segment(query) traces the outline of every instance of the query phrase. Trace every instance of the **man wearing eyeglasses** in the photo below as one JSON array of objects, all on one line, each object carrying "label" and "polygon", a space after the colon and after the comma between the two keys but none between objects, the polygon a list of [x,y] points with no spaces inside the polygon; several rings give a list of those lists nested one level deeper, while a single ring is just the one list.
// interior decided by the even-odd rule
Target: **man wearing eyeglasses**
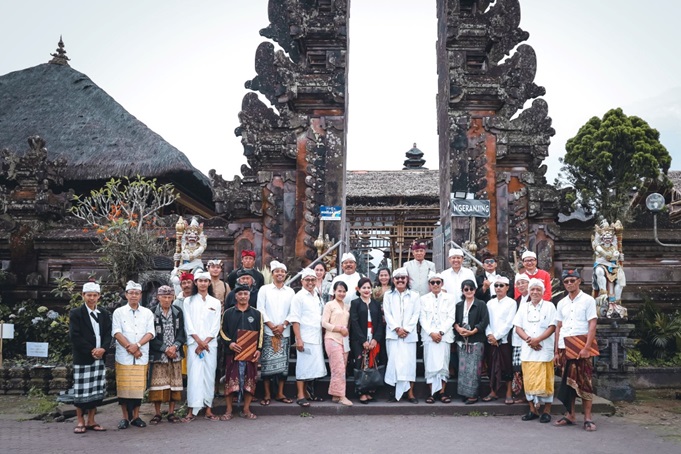
[{"label": "man wearing eyeglasses", "polygon": [[462,266],[463,262],[463,250],[456,248],[451,248],[448,255],[451,268],[442,272],[444,290],[454,298],[454,301],[458,303],[462,298],[461,285],[463,281],[468,280],[476,281],[473,271]]},{"label": "man wearing eyeglasses", "polygon": [[489,323],[485,331],[487,337],[486,356],[490,382],[490,394],[481,400],[487,402],[498,399],[497,393],[502,388],[502,383],[506,381],[505,394],[505,404],[513,404],[512,391],[511,387],[513,375],[512,362],[512,350],[509,341],[509,334],[512,328],[517,306],[515,301],[507,295],[509,287],[509,279],[499,275],[493,285],[497,296],[486,302],[489,316]]},{"label": "man wearing eyeglasses", "polygon": [[[561,384],[557,396],[566,407],[567,413],[554,425],[563,426],[575,424],[575,400],[578,395],[581,399],[585,418],[583,425],[584,430],[591,432],[596,430],[596,426],[592,419],[593,384],[592,386],[593,362],[589,352],[589,348],[595,339],[597,323],[597,309],[595,299],[580,290],[581,277],[577,269],[568,269],[563,271],[562,278],[565,289],[568,294],[558,303],[556,319],[556,342],[554,362],[562,367],[563,371]],[[565,337],[586,335],[585,347],[580,351],[578,359],[567,359],[565,352]]]},{"label": "man wearing eyeglasses", "polygon": [[433,404],[437,398],[443,403],[451,403],[451,397],[445,394],[446,386],[449,375],[449,368],[451,349],[451,345],[454,341],[453,328],[456,306],[452,296],[442,291],[443,277],[438,273],[431,273],[428,280],[430,292],[420,298],[421,309],[419,318],[421,329],[421,337],[423,341],[425,377],[430,390],[426,403]]},{"label": "man wearing eyeglasses", "polygon": [[386,325],[386,345],[388,360],[386,368],[385,379],[386,384],[394,387],[395,391],[390,401],[399,401],[404,393],[408,393],[407,401],[416,405],[419,401],[414,397],[413,389],[416,376],[416,348],[418,337],[416,329],[420,314],[420,306],[419,295],[408,288],[408,274],[405,268],[397,268],[393,274],[393,289],[384,295],[383,306]]},{"label": "man wearing eyeglasses", "polygon": [[[536,253],[529,251],[525,251],[521,257],[524,272],[530,279],[534,278],[542,280],[544,283],[545,288],[544,290],[543,299],[547,301],[552,301],[552,287],[550,274],[548,272],[537,267],[537,257]],[[518,298],[520,296],[520,292],[516,289],[514,293],[514,298]]]}]

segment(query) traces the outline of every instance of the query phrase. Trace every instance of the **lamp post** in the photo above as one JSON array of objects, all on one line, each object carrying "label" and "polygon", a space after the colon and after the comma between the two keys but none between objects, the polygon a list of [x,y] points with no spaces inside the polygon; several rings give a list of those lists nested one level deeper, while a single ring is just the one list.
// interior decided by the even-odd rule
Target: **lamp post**
[{"label": "lamp post", "polygon": [[665,199],[661,194],[657,193],[651,193],[646,199],[646,206],[649,211],[653,214],[653,224],[654,238],[657,243],[662,246],[667,247],[681,247],[681,244],[669,244],[661,242],[658,237],[657,226],[657,215],[665,206]]}]

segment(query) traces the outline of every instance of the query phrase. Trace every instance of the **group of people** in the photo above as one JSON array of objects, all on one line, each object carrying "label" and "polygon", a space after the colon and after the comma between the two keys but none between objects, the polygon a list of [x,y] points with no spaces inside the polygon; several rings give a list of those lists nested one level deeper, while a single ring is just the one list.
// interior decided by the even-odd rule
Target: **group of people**
[{"label": "group of people", "polygon": [[[140,306],[141,286],[130,280],[125,291],[127,304],[115,310],[112,316],[97,306],[101,290],[95,282],[83,285],[84,306],[71,310],[71,339],[73,343],[75,390],[78,423],[73,432],[106,430],[95,422],[96,408],[105,394],[104,356],[110,343],[115,340],[116,382],[122,417],[118,429],[147,426],[138,413],[146,387],[156,412],[150,423],[161,423],[161,403],[169,402],[167,422],[192,422],[205,407],[204,418],[213,421],[233,419],[235,399],[244,404],[238,416],[250,420],[258,418],[252,411],[259,363],[264,392],[259,404],[266,407],[273,400],[288,404],[295,402],[284,394],[291,346],[296,348],[296,403],[304,408],[321,399],[310,382],[327,375],[325,351],[331,372],[328,393],[339,405],[353,406],[346,393],[346,374],[349,358],[355,369],[385,367],[384,383],[391,387],[390,401],[419,402],[414,392],[417,342],[423,342],[425,377],[429,390],[426,403],[450,403],[453,397],[446,393],[452,352],[458,356],[457,393],[467,405],[478,401],[482,371],[487,370],[491,391],[481,399],[488,402],[503,397],[508,405],[526,401],[529,408],[522,420],[549,423],[554,391],[554,365],[562,366],[563,376],[557,395],[567,408],[566,414],[553,424],[560,426],[576,425],[574,403],[577,396],[582,398],[585,431],[597,429],[591,417],[592,373],[589,347],[594,341],[597,318],[595,300],[580,290],[581,278],[577,270],[564,270],[562,277],[567,295],[556,306],[552,303],[549,273],[537,268],[536,255],[528,250],[522,255],[523,271],[512,280],[496,273],[497,258],[484,257],[484,273],[478,276],[463,266],[464,251],[454,248],[449,251],[450,268],[439,273],[425,257],[426,243],[416,241],[412,246],[414,259],[392,272],[384,267],[377,272],[376,283],[356,272],[356,258],[349,252],[341,257],[342,272],[328,283],[323,264],[301,270],[301,288],[297,293],[286,284],[287,267],[274,259],[269,265],[273,282],[265,285],[261,274],[254,269],[254,252],[242,252],[242,266],[228,275],[227,283],[220,281],[221,261],[209,261],[207,270],[184,271],[178,278],[180,293],[167,285],[157,289],[158,305],[150,309]],[[565,339],[585,335],[584,346],[575,357],[566,355]],[[181,419],[175,415],[175,407],[181,400],[183,372],[187,378],[187,415]],[[224,391],[227,411],[222,415],[212,413],[216,384]],[[375,388],[354,387],[360,403],[367,404],[375,399]]]}]

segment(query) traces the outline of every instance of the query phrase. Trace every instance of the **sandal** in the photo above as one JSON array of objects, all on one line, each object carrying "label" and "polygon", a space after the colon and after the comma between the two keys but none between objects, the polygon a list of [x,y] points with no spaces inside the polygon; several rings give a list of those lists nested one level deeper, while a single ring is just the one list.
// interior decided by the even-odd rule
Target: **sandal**
[{"label": "sandal", "polygon": [[513,398],[509,397],[505,399],[504,403],[507,405],[513,405],[515,403]]},{"label": "sandal", "polygon": [[269,399],[263,399],[260,401],[260,405],[263,406],[269,406],[271,402],[271,400]]},{"label": "sandal", "polygon": [[562,418],[556,421],[553,425],[556,426],[570,426],[575,425],[575,422],[571,420],[566,417],[562,417]]},{"label": "sandal", "polygon": [[298,405],[305,408],[310,407],[310,404],[308,400],[304,398],[300,399],[299,398],[296,402]]},{"label": "sandal", "polygon": [[451,397],[446,395],[442,395],[441,394],[440,399],[441,402],[446,404],[451,403]]},{"label": "sandal", "polygon": [[584,430],[588,432],[592,432],[596,431],[596,426],[594,422],[592,421],[585,420],[583,424],[583,426]]},{"label": "sandal", "polygon": [[219,417],[213,414],[209,415],[205,415],[204,418],[205,419],[211,421],[219,421],[220,419]]},{"label": "sandal", "polygon": [[309,398],[309,401],[316,402],[324,402],[324,399],[320,397],[316,396]]},{"label": "sandal", "polygon": [[180,418],[179,418],[173,413],[167,415],[167,421],[170,423],[176,423],[181,422]]},{"label": "sandal", "polygon": [[433,396],[429,396],[425,399],[425,403],[430,404],[434,404],[435,402],[435,398],[434,400]]},{"label": "sandal", "polygon": [[498,397],[496,396],[489,395],[487,396],[482,398],[481,400],[484,402],[489,402],[498,400]]},{"label": "sandal", "polygon": [[226,413],[222,415],[219,418],[220,421],[229,421],[234,418],[232,413]]},{"label": "sandal", "polygon": [[127,419],[121,419],[118,424],[118,426],[117,426],[119,430],[123,430],[129,428],[130,423],[129,422]]},{"label": "sandal", "polygon": [[162,417],[160,414],[156,414],[150,421],[150,424],[155,425],[162,421]]},{"label": "sandal", "polygon": [[276,398],[273,400],[286,404],[292,404],[293,402],[294,401],[286,397],[281,397],[283,398]]},{"label": "sandal", "polygon": [[73,431],[76,434],[82,434],[86,432],[86,426],[79,425],[75,427]]},{"label": "sandal", "polygon": [[102,432],[107,430],[98,424],[95,424],[93,425],[87,425],[85,426],[86,430],[96,431],[97,432]]},{"label": "sandal", "polygon": [[192,414],[193,415],[187,416],[181,419],[181,422],[184,423],[188,423],[193,422],[196,418],[196,416]]},{"label": "sandal", "polygon": [[475,398],[471,397],[472,398],[468,398],[465,400],[465,404],[467,405],[476,404],[474,403],[478,402],[478,398],[476,396]]},{"label": "sandal", "polygon": [[241,412],[240,415],[241,418],[251,420],[256,420],[257,418],[257,417],[254,413],[250,412],[249,413]]}]

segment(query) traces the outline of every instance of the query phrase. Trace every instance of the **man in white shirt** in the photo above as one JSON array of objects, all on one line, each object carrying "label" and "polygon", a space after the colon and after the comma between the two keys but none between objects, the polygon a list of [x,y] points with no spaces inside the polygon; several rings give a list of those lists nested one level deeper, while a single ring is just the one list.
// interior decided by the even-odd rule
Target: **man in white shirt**
[{"label": "man in white shirt", "polygon": [[[524,342],[513,328],[512,335],[513,358],[512,361],[514,376],[512,384],[512,389],[514,397],[514,403],[524,403],[526,402],[523,384],[521,353]],[[529,291],[528,286],[530,278],[523,273],[517,273],[514,280],[515,288],[519,289],[520,296],[515,299],[519,311],[521,306],[529,301]]]},{"label": "man in white shirt", "polygon": [[386,324],[386,346],[388,358],[385,376],[385,382],[389,385],[395,387],[395,392],[389,401],[398,402],[404,393],[408,392],[408,401],[417,405],[418,401],[414,396],[413,389],[416,376],[416,347],[418,336],[416,329],[420,314],[420,307],[419,294],[408,289],[408,275],[405,268],[397,268],[393,274],[394,289],[386,293],[383,300],[383,307]]},{"label": "man in white shirt", "polygon": [[324,360],[322,338],[322,329],[321,325],[323,308],[320,300],[315,293],[317,277],[313,270],[309,268],[304,268],[301,277],[303,287],[292,299],[290,311],[286,321],[292,325],[296,341],[297,358],[296,363],[296,378],[297,398],[296,403],[302,407],[309,407],[310,405],[305,388],[305,382],[324,377],[327,372]]},{"label": "man in white shirt", "polygon": [[447,381],[449,377],[449,369],[451,346],[454,340],[453,329],[456,305],[452,296],[442,291],[443,280],[441,275],[437,273],[431,273],[428,280],[430,292],[420,298],[421,309],[419,318],[421,329],[421,337],[423,341],[425,377],[431,393],[425,401],[431,405],[437,397],[443,403],[451,403],[451,397],[445,394]]},{"label": "man in white shirt", "polygon": [[476,280],[475,276],[472,270],[462,267],[463,261],[463,250],[456,248],[451,248],[448,255],[451,268],[444,271],[441,274],[443,278],[444,286],[444,290],[454,298],[455,303],[461,302],[462,297],[461,286],[462,282],[469,279],[475,282]]},{"label": "man in white shirt", "polygon": [[[547,423],[551,421],[551,408],[553,400],[554,386],[554,372],[553,361],[554,338],[556,310],[552,302],[543,299],[544,285],[543,281],[539,279],[530,279],[529,284],[530,301],[521,304],[513,321],[516,333],[522,341],[521,356],[526,397],[529,404],[529,412],[521,418],[524,422],[539,419],[541,423]],[[543,414],[539,417],[539,406],[544,405]]]},{"label": "man in white shirt", "polygon": [[131,425],[139,427],[146,427],[146,423],[139,417],[139,409],[146,389],[147,379],[147,367],[149,359],[149,342],[155,335],[153,312],[139,304],[142,296],[142,286],[134,281],[128,281],[125,292],[127,304],[115,310],[112,317],[112,335],[116,341],[116,349],[115,353],[117,392],[122,411],[123,417],[118,426],[119,429],[126,429]]},{"label": "man in white shirt", "polygon": [[509,335],[513,327],[513,320],[515,316],[517,307],[516,302],[506,295],[509,289],[509,279],[502,276],[497,276],[494,286],[496,297],[491,299],[487,303],[489,318],[489,323],[486,329],[487,343],[486,347],[488,371],[490,380],[490,394],[481,400],[487,402],[498,399],[498,393],[502,386],[502,382],[506,382],[505,404],[513,404],[512,391],[512,350]]},{"label": "man in white shirt", "polygon": [[271,403],[271,378],[277,382],[277,393],[273,399],[283,403],[289,404],[293,402],[284,395],[284,387],[288,373],[289,366],[290,326],[286,319],[289,314],[291,302],[296,294],[291,288],[285,285],[287,267],[282,263],[272,259],[270,266],[273,282],[260,288],[257,300],[257,308],[262,314],[264,329],[263,351],[261,357],[261,372],[264,388],[264,397],[259,403],[265,407]]},{"label": "man in white shirt", "polygon": [[358,283],[362,276],[361,274],[356,271],[356,265],[357,267],[355,256],[351,253],[344,253],[341,258],[341,265],[343,273],[334,278],[331,283],[330,288],[338,281],[342,281],[347,285],[348,289],[344,302],[349,305],[357,296],[356,292]]},{"label": "man in white shirt", "polygon": [[[582,399],[584,418],[583,429],[590,432],[597,430],[592,418],[593,387],[592,383],[593,363],[589,350],[595,339],[597,323],[597,311],[595,299],[580,290],[581,277],[578,271],[573,269],[563,271],[562,280],[568,295],[559,302],[557,307],[556,342],[554,362],[562,367],[563,371],[561,384],[557,396],[566,407],[567,413],[554,425],[561,426],[571,425],[575,423],[575,400],[578,395]],[[585,347],[579,352],[578,359],[568,359],[565,350],[565,338],[570,336],[586,336]]]},{"label": "man in white shirt", "polygon": [[212,411],[212,405],[215,392],[215,377],[217,362],[218,336],[220,328],[221,316],[221,302],[207,293],[211,278],[209,272],[200,272],[195,274],[195,293],[184,301],[184,319],[187,338],[187,400],[188,412],[183,421],[188,422],[193,421],[200,410],[206,406],[205,418],[214,421],[219,419]]},{"label": "man in white shirt", "polygon": [[420,295],[425,295],[430,291],[429,282],[429,274],[437,272],[434,263],[425,259],[427,245],[425,241],[415,241],[411,246],[411,250],[414,258],[404,264],[404,267],[407,271],[409,278],[410,289],[416,292]]}]

